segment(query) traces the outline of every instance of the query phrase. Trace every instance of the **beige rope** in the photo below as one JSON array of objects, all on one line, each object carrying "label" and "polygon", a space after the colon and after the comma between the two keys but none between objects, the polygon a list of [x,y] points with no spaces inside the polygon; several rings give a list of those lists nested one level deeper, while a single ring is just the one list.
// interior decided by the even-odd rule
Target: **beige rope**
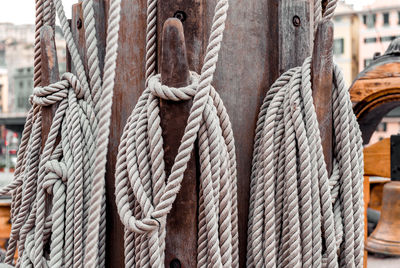
[{"label": "beige rope", "polygon": [[[363,216],[362,183],[363,178],[362,141],[357,122],[352,110],[350,97],[338,66],[334,67],[333,109],[334,135],[334,169],[330,179],[327,173],[315,109],[313,105],[311,82],[311,59],[307,58],[302,67],[293,68],[282,75],[272,86],[268,92],[260,111],[256,129],[251,180],[247,254],[247,267],[363,267]],[[323,15],[320,1],[315,1],[314,14],[317,23],[320,18],[332,18],[337,1],[329,1]]]},{"label": "beige rope", "polygon": [[[35,88],[31,101],[33,106],[28,115],[18,155],[15,178],[12,184],[0,190],[1,194],[12,193],[12,230],[6,260],[11,265],[17,246],[19,255],[16,267],[105,267],[105,211],[104,178],[112,100],[117,52],[121,0],[110,1],[104,73],[102,78],[99,69],[98,56],[93,7],[93,0],[84,1],[85,25],[89,73],[85,73],[82,61],[73,38],[60,0],[39,0],[37,4],[35,59]],[[78,77],[68,73],[63,75],[61,81],[45,87],[39,87],[41,78],[39,34],[43,27],[54,27],[56,10],[58,15]],[[41,107],[58,104],[45,145],[41,149]],[[45,253],[47,244],[50,249],[50,254]],[[59,134],[62,140],[57,142]]]},{"label": "beige rope", "polygon": [[[160,84],[160,75],[155,75],[156,27],[156,0],[148,0],[146,72],[147,87],[135,107],[125,127],[119,148],[116,170],[116,202],[121,220],[125,226],[125,267],[145,266],[160,267],[164,266],[165,234],[166,218],[174,202],[182,181],[196,138],[198,138],[201,171],[200,180],[200,191],[198,247],[197,267],[238,267],[237,199],[236,194],[236,166],[234,141],[229,118],[219,96],[211,84],[217,60],[225,24],[228,0],[218,0],[201,76],[191,72],[191,85],[183,88],[172,88]],[[183,137],[169,177],[166,177],[159,111],[159,98],[176,101],[193,99],[193,103]]]}]

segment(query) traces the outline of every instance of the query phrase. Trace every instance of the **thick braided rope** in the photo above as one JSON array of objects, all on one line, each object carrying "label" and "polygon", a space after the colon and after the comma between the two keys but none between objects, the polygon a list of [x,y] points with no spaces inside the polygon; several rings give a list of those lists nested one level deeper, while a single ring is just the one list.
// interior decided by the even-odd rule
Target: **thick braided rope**
[{"label": "thick braided rope", "polygon": [[288,267],[319,267],[323,264],[327,267],[362,267],[363,247],[362,177],[363,169],[362,164],[361,135],[351,105],[350,97],[338,67],[334,69],[335,86],[333,90],[334,126],[335,145],[334,150],[335,160],[334,171],[330,179],[328,177],[324,160],[319,130],[312,98],[310,57],[301,68],[295,68],[282,75],[270,89],[261,108],[256,130],[251,186],[248,238],[247,267],[273,267],[277,266]]},{"label": "thick braided rope", "polygon": [[[238,249],[236,179],[236,163],[233,136],[228,116],[220,98],[211,83],[217,60],[225,22],[228,5],[226,0],[218,1],[201,76],[191,72],[191,85],[181,88],[172,88],[160,84],[160,75],[155,75],[156,28],[156,1],[148,1],[146,61],[146,80],[147,88],[139,99],[125,127],[119,148],[116,171],[116,200],[120,217],[125,226],[125,263],[127,267],[142,266],[161,267],[164,261],[166,218],[176,197],[195,141],[198,136],[201,170],[198,252],[198,266],[207,265],[214,267],[238,267]],[[166,178],[163,147],[160,123],[158,98],[176,101],[193,99],[193,103],[186,128],[170,176]]]},{"label": "thick braided rope", "polygon": [[[33,106],[28,115],[18,155],[15,179],[12,184],[0,190],[2,194],[12,193],[12,231],[6,258],[6,262],[11,264],[17,247],[20,255],[15,266],[32,267],[105,267],[105,215],[104,174],[112,93],[114,82],[118,40],[120,1],[111,1],[109,13],[108,29],[104,73],[104,79],[100,78],[99,65],[96,69],[92,65],[98,65],[97,50],[92,47],[93,42],[97,46],[93,14],[93,1],[85,1],[84,12],[88,18],[85,22],[88,45],[89,71],[90,87],[75,43],[72,37],[60,0],[37,1],[36,39],[35,56],[36,84],[40,85],[41,79],[39,34],[44,24],[54,27],[56,9],[59,17],[78,77],[68,73],[64,74],[61,81],[45,87],[35,87],[31,102]],[[41,149],[41,106],[58,105],[45,145]],[[50,257],[45,252],[45,247],[50,244]],[[101,106],[92,101],[96,97]],[[62,141],[57,141],[59,134]]]},{"label": "thick braided rope", "polygon": [[105,257],[104,253],[99,252],[98,244],[105,239],[98,236],[106,233],[99,231],[100,223],[100,219],[105,218],[100,215],[104,214],[104,208],[105,180],[104,182],[106,158],[107,153],[112,101],[118,45],[118,38],[121,4],[121,0],[115,0],[110,2],[109,16],[107,29],[106,52],[105,57],[103,81],[100,100],[101,101],[99,113],[97,116],[99,121],[98,130],[96,137],[96,147],[90,205],[89,220],[86,249],[85,253],[86,257],[84,263],[85,267],[97,267],[98,262],[102,263],[104,261],[97,259],[99,255],[103,258]]}]

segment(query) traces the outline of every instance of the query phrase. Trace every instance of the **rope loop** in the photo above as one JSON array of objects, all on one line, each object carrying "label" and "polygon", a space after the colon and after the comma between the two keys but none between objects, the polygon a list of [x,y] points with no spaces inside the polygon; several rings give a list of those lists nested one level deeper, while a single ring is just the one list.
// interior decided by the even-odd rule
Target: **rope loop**
[{"label": "rope loop", "polygon": [[161,83],[161,75],[159,74],[152,76],[148,79],[148,87],[153,95],[162,99],[167,100],[176,101],[180,101],[192,99],[195,94],[196,94],[196,90],[198,86],[199,79],[200,75],[195,72],[190,72],[190,84],[187,86],[178,88],[166,86]]},{"label": "rope loop", "polygon": [[83,90],[77,77],[71,73],[64,73],[61,80],[59,81],[44,87],[34,87],[33,94],[30,98],[30,103],[35,104],[42,106],[49,106],[59,102],[68,97],[68,90],[73,90],[77,98],[79,99],[83,98],[84,94]]},{"label": "rope loop", "polygon": [[[61,0],[36,0],[36,11],[34,67],[34,90],[29,100],[33,107],[29,111],[19,147],[14,182],[0,190],[1,194],[12,193],[11,213],[12,217],[12,227],[5,262],[9,264],[14,262],[15,251],[18,251],[17,267],[85,267],[92,268],[105,266],[105,184],[104,179],[111,111],[118,45],[118,40],[121,0],[111,0],[108,11],[107,32],[103,76],[100,70],[93,0],[83,1],[86,48],[86,57],[82,57],[72,34]],[[55,17],[57,13],[76,74],[64,73],[59,81],[47,86],[42,86],[42,60],[41,34],[42,30],[55,30]],[[46,140],[43,143],[42,122],[42,107],[54,105],[54,114]],[[88,72],[84,67],[84,60],[87,60]]]},{"label": "rope loop", "polygon": [[47,174],[44,178],[43,187],[48,193],[48,194],[52,194],[52,188],[56,182],[60,179],[61,179],[63,183],[67,182],[68,173],[68,169],[67,165],[63,162],[60,162],[56,160],[50,160],[52,161],[48,161],[45,165],[45,168],[48,173]]}]

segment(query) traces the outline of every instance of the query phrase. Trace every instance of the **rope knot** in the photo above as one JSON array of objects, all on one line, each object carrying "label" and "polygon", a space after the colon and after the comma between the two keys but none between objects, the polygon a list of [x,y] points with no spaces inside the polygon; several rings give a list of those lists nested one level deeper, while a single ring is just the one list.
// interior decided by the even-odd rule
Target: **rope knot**
[{"label": "rope knot", "polygon": [[191,76],[190,77],[190,85],[183,87],[178,88],[166,86],[167,85],[162,85],[161,80],[161,76],[160,74],[152,76],[148,80],[148,87],[153,95],[157,97],[161,98],[165,100],[177,101],[190,100],[195,95],[199,80],[199,75],[195,72],[190,72]]},{"label": "rope knot", "polygon": [[80,83],[77,77],[71,73],[64,73],[61,80],[59,81],[44,87],[35,87],[33,91],[33,95],[29,99],[31,104],[36,104],[42,106],[49,106],[54,104],[60,101],[68,96],[68,91],[71,87],[73,89],[77,97],[78,98],[82,98],[84,94]]},{"label": "rope knot", "polygon": [[45,168],[48,173],[44,178],[43,188],[50,194],[51,194],[52,190],[52,186],[60,179],[64,182],[68,181],[67,180],[68,174],[68,170],[66,165],[64,162],[60,162],[56,160],[50,160],[52,161],[48,161],[45,165]]}]

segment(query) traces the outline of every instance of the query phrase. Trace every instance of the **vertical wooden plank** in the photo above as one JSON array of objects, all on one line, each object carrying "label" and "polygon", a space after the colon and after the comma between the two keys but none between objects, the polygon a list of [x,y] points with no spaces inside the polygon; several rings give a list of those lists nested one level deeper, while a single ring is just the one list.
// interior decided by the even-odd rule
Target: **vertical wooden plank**
[{"label": "vertical wooden plank", "polygon": [[[192,156],[189,162],[181,185],[181,189],[177,196],[172,209],[167,218],[166,250],[165,251],[165,266],[168,267],[179,264],[183,267],[197,267],[197,223],[198,219],[197,214],[198,199],[197,188],[197,178],[195,154],[192,151]],[[188,85],[190,81],[189,67],[186,52],[185,40],[181,21],[175,18],[170,18],[164,23],[162,39],[162,46],[160,70],[162,83],[168,86],[175,87],[180,87]],[[192,101],[176,102],[172,101],[160,100],[160,106],[161,126],[163,131],[164,149],[165,150],[164,157],[167,176],[169,175],[177,153],[187,122]]]},{"label": "vertical wooden plank", "polygon": [[[124,244],[123,240],[124,236],[123,226],[120,220],[115,202],[115,169],[118,147],[124,126],[144,88],[145,84],[145,53],[146,9],[146,0],[133,1],[129,0],[122,0],[119,36],[119,42],[115,81],[110,130],[106,169],[106,198],[107,212],[106,257],[106,267],[115,268],[120,268],[124,267]],[[105,4],[105,10],[109,10],[110,0],[103,0]],[[107,22],[108,11],[102,19]]]},{"label": "vertical wooden plank", "polygon": [[[269,88],[281,73],[292,67],[301,65],[306,57],[310,56],[311,41],[312,17],[311,1],[287,0],[249,0],[247,1],[231,1],[218,64],[213,84],[220,95],[227,109],[232,124],[235,140],[237,159],[237,169],[239,233],[239,267],[245,267],[246,256],[247,230],[251,165],[253,149],[254,134],[260,106]],[[215,0],[207,1],[205,18],[206,29],[208,33],[215,6]],[[299,29],[293,25],[293,18],[295,14],[300,18],[301,25]]]},{"label": "vertical wooden plank", "polygon": [[312,22],[312,12],[313,10],[311,5],[314,1],[302,0],[281,0],[279,6],[279,50],[279,69],[280,74],[293,67],[300,66],[303,62],[305,58],[311,54],[311,42],[313,33]]},{"label": "vertical wooden plank", "polygon": [[[41,86],[46,86],[52,83],[59,81],[59,76],[58,63],[55,43],[54,34],[52,27],[46,25],[42,29],[40,34],[41,50]],[[51,126],[52,120],[56,108],[56,104],[51,106],[42,108],[42,147],[43,149]]]},{"label": "vertical wooden plank", "polygon": [[[158,1],[157,26],[157,36],[162,36],[162,26],[167,19],[175,16],[176,17],[180,18],[183,23],[185,35],[187,55],[190,69],[199,73],[202,65],[205,50],[207,43],[208,32],[205,21],[212,19],[204,11],[207,1],[203,0],[165,0],[163,1]],[[161,39],[158,37],[158,55],[161,55]],[[160,58],[158,58],[159,63],[160,65]]]},{"label": "vertical wooden plank", "polygon": [[333,22],[325,20],[318,23],[317,31],[314,44],[312,66],[312,83],[314,104],[317,115],[325,160],[327,166],[328,174],[331,174],[332,170],[333,152],[332,126],[333,122],[332,115],[332,87],[333,65],[332,51],[333,41]]},{"label": "vertical wooden plank", "polygon": [[[157,34],[161,37],[164,22],[168,19],[175,16],[183,22],[184,34],[180,32],[179,37],[167,32],[179,26],[178,22],[169,21],[165,26],[165,34],[162,39],[158,38],[158,55],[162,55],[158,59],[163,82],[171,86],[184,86],[187,82],[187,68],[200,73],[207,41],[204,21],[210,19],[203,11],[207,1],[201,0],[167,0],[158,2],[158,9]],[[188,164],[179,194],[167,219],[167,226],[165,266],[169,267],[177,264],[173,262],[178,260],[183,267],[195,267],[197,262],[197,202],[198,196],[196,192],[197,184],[196,163],[192,152],[192,158]],[[169,174],[187,122],[191,101],[177,103],[166,101],[161,101],[160,110],[162,120],[161,124],[163,131],[166,170]],[[172,47],[174,42],[181,43],[176,49]],[[174,67],[180,66],[182,70],[173,70]],[[174,73],[181,76],[172,77]],[[186,57],[188,63],[184,62]],[[178,66],[174,64],[179,62]]]}]

